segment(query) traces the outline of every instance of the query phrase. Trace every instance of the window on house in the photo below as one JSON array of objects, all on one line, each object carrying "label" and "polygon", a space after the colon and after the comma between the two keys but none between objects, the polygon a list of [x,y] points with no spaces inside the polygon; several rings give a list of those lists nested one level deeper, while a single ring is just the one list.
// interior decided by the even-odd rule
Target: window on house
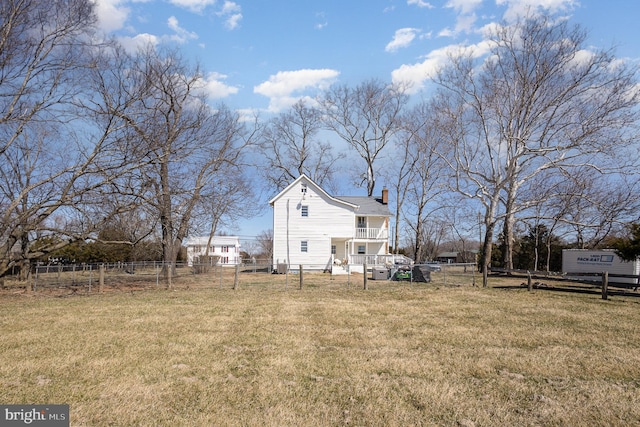
[{"label": "window on house", "polygon": [[366,249],[365,245],[358,245],[357,252],[359,254],[364,254],[366,253]]},{"label": "window on house", "polygon": [[307,185],[306,183],[302,183],[301,186],[301,193],[306,194],[307,190]]},{"label": "window on house", "polygon": [[301,216],[304,217],[308,217],[309,212],[308,211],[308,206],[306,205],[302,205],[301,208]]},{"label": "window on house", "polygon": [[336,245],[331,245],[331,254],[334,255],[336,254],[337,250]]},{"label": "window on house", "polygon": [[360,217],[357,217],[357,228],[366,228],[367,226],[367,224],[366,217]]},{"label": "window on house", "polygon": [[229,246],[222,246],[221,248],[221,252],[226,253],[230,252],[229,251]]},{"label": "window on house", "polygon": [[306,241],[301,241],[301,252],[308,252],[308,242]]}]

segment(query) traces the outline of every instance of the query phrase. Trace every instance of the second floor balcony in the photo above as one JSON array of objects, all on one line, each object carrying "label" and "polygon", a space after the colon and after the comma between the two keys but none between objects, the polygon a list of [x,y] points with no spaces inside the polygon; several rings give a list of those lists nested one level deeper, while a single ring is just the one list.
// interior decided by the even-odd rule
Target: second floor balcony
[{"label": "second floor balcony", "polygon": [[383,240],[388,238],[388,229],[384,228],[356,228],[355,239],[374,240]]}]

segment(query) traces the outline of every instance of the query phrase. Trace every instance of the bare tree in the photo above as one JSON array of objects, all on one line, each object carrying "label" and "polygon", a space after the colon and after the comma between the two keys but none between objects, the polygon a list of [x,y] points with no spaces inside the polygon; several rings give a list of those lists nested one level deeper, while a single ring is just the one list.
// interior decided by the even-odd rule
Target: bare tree
[{"label": "bare tree", "polygon": [[261,232],[256,236],[256,240],[260,251],[260,256],[264,258],[269,265],[272,261],[273,247],[273,230],[269,229]]},{"label": "bare tree", "polygon": [[[433,260],[438,254],[444,241],[448,236],[450,226],[447,220],[440,216],[434,215],[419,222],[406,222],[405,243],[409,255],[419,262],[423,262],[427,260]],[[420,226],[420,230],[416,229]]]},{"label": "bare tree", "polygon": [[[450,65],[440,72],[436,80],[439,86],[437,109],[442,107],[441,122],[449,127],[448,140],[453,148],[446,156],[457,177],[455,189],[482,202],[485,207],[485,235],[483,268],[485,272],[491,258],[491,241],[497,221],[504,218],[505,267],[512,267],[513,226],[518,212],[531,206],[538,201],[523,201],[519,196],[521,187],[538,174],[550,168],[568,168],[590,165],[594,168],[629,167],[627,159],[610,160],[635,140],[630,130],[637,122],[638,94],[634,69],[618,61],[611,51],[588,51],[585,47],[585,32],[579,27],[571,27],[566,20],[553,21],[549,16],[524,17],[515,24],[498,26],[489,36],[490,51],[479,70],[475,58],[467,51],[450,59]],[[501,216],[499,209],[500,204],[505,208]]]},{"label": "bare tree", "polygon": [[338,158],[330,144],[319,140],[320,133],[323,127],[321,116],[319,110],[300,100],[287,111],[268,121],[262,130],[259,143],[262,160],[266,164],[261,164],[260,170],[270,190],[277,192],[282,190],[292,181],[304,174],[323,187],[330,189],[335,187],[333,180],[336,162]]},{"label": "bare tree", "polygon": [[[396,221],[404,220],[411,231],[416,236],[412,240],[414,245],[413,252],[416,260],[424,260],[428,256],[432,258],[433,254],[427,254],[422,245],[432,237],[423,235],[427,230],[426,221],[446,206],[441,198],[445,187],[443,179],[446,179],[443,161],[437,154],[437,147],[441,142],[440,136],[434,122],[430,118],[429,103],[422,102],[416,106],[404,116],[402,130],[399,135],[400,141],[397,145],[396,154],[391,160],[390,170],[397,177],[390,179],[396,192],[399,196],[396,206]],[[398,237],[398,227],[396,227],[396,240]]]},{"label": "bare tree", "polygon": [[[79,0],[43,2],[24,0],[2,2],[1,8],[3,19],[0,35],[0,225],[0,275],[15,265],[21,265],[23,272],[27,272],[30,262],[72,242],[89,238],[115,214],[127,208],[116,201],[113,180],[122,170],[126,162],[123,156],[115,155],[119,142],[119,124],[112,120],[94,122],[87,111],[78,107],[78,100],[93,96],[87,85],[87,74],[95,65],[93,61],[96,47],[91,36],[95,19],[92,2]],[[111,210],[104,207],[107,200],[112,200]]]},{"label": "bare tree", "polygon": [[93,10],[93,2],[86,0],[54,0],[47,2],[32,0],[6,0],[0,6],[0,14],[3,23],[0,29],[0,125],[2,133],[2,141],[0,145],[0,154],[8,149],[20,136],[26,126],[35,122],[61,122],[57,114],[64,113],[63,106],[70,102],[79,91],[79,87],[73,84],[76,70],[86,65],[83,55],[87,50],[96,19]]},{"label": "bare tree", "polygon": [[352,147],[365,162],[365,173],[359,175],[362,179],[361,184],[366,182],[368,196],[373,196],[376,180],[376,161],[385,147],[400,128],[400,119],[402,111],[407,102],[408,98],[402,85],[389,85],[377,80],[369,80],[353,88],[346,85],[335,85],[325,92],[320,101],[327,126]]},{"label": "bare tree", "polygon": [[573,169],[571,175],[567,175],[560,186],[563,190],[545,204],[546,209],[554,214],[552,218],[557,218],[558,226],[575,246],[579,248],[593,248],[598,246],[612,234],[624,229],[626,223],[635,221],[639,218],[640,200],[638,193],[640,189],[640,183],[637,175],[624,175],[620,176],[594,173],[591,168]]},{"label": "bare tree", "polygon": [[131,140],[135,142],[139,154],[146,158],[148,166],[140,169],[137,181],[138,191],[158,217],[160,226],[164,261],[168,266],[163,273],[170,288],[173,268],[183,241],[190,229],[190,225],[205,192],[216,183],[216,179],[228,165],[235,165],[242,154],[244,132],[237,115],[222,105],[214,109],[207,104],[203,89],[203,76],[198,68],[190,68],[176,51],[157,51],[152,47],[147,47],[134,57],[127,72],[121,75],[121,83],[132,96],[132,107],[120,116],[127,124]]},{"label": "bare tree", "polygon": [[202,190],[201,201],[196,208],[193,219],[195,223],[190,229],[196,232],[203,230],[209,236],[206,247],[210,247],[213,239],[221,227],[233,228],[238,218],[246,218],[256,214],[261,210],[260,206],[257,202],[257,195],[250,189],[254,186],[243,176],[242,168],[237,164],[227,163],[222,165],[220,170],[213,176],[211,182]]}]

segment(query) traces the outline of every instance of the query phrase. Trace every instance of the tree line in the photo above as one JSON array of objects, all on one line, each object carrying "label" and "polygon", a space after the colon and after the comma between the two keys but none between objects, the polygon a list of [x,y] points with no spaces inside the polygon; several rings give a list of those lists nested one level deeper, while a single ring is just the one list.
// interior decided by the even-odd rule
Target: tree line
[{"label": "tree line", "polygon": [[[214,235],[221,227],[257,213],[262,195],[274,195],[303,173],[332,192],[344,181],[361,186],[372,197],[380,180],[390,189],[394,219],[392,244],[396,252],[402,248],[417,261],[432,258],[437,241],[481,239],[481,267],[487,272],[497,234],[501,236],[501,265],[513,269],[517,229],[546,230],[546,235],[559,236],[579,247],[592,247],[625,230],[625,225],[638,220],[638,107],[637,72],[633,64],[616,57],[613,49],[596,50],[587,45],[585,29],[549,15],[525,16],[515,23],[494,26],[481,45],[461,47],[434,76],[422,99],[416,102],[409,85],[370,79],[354,86],[339,83],[273,117],[245,119],[221,103],[213,106],[207,97],[203,70],[183,57],[178,49],[150,45],[130,53],[116,42],[97,35],[93,3],[88,0],[11,0],[3,2],[0,52],[0,276],[17,267],[26,273],[31,263],[70,247],[88,244],[119,245],[123,253],[145,253],[151,246],[168,266],[177,261],[184,240],[192,233]],[[169,286],[173,270],[169,266],[164,273]]]}]

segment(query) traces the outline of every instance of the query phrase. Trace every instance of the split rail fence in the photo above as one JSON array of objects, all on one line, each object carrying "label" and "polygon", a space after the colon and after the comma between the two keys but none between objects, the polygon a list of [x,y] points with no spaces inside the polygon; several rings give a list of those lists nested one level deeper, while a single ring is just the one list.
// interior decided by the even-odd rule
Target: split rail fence
[{"label": "split rail fence", "polygon": [[640,275],[616,274],[605,271],[598,273],[570,273],[564,274],[551,272],[519,270],[512,270],[496,268],[492,268],[490,272],[494,275],[520,276],[527,278],[527,287],[530,292],[534,287],[533,279],[543,279],[569,283],[576,289],[576,284],[588,288],[601,290],[602,299],[607,300],[611,292],[612,288],[625,292],[630,290],[637,291],[640,286]]}]

